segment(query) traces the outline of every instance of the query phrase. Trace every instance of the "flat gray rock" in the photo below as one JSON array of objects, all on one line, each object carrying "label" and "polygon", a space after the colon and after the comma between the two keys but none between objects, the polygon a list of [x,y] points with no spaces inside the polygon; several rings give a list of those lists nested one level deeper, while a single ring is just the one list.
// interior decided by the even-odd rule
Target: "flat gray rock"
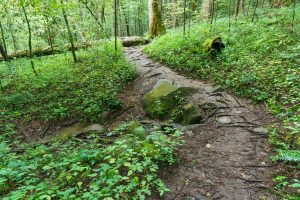
[{"label": "flat gray rock", "polygon": [[227,116],[222,116],[218,118],[217,117],[217,121],[223,124],[228,124],[232,122],[232,121],[231,117]]}]

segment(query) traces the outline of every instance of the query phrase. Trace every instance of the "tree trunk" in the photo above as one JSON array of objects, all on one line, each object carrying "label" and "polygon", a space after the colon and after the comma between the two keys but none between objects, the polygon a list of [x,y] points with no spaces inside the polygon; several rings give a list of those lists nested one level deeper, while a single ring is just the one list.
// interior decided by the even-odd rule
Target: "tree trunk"
[{"label": "tree trunk", "polygon": [[256,10],[258,6],[259,1],[257,0],[256,1],[256,2],[253,13],[252,17],[252,21],[253,23],[256,15]]},{"label": "tree trunk", "polygon": [[191,5],[192,3],[191,8],[192,12],[195,12],[196,10],[196,6],[197,0],[192,0]]},{"label": "tree trunk", "polygon": [[129,17],[130,16],[126,15],[126,11],[124,6],[121,2],[121,6],[123,13],[125,22],[126,30],[126,35],[129,36],[130,36],[130,32],[129,21]]},{"label": "tree trunk", "polygon": [[173,28],[177,28],[178,27],[178,23],[177,10],[177,0],[173,0]]},{"label": "tree trunk", "polygon": [[237,17],[242,11],[243,13],[244,7],[244,0],[237,0],[236,3],[235,12],[235,16]]},{"label": "tree trunk", "polygon": [[183,20],[183,32],[185,36],[186,32],[186,0],[184,0],[184,11],[183,15],[184,13]]},{"label": "tree trunk", "polygon": [[296,13],[296,0],[293,0],[293,9],[292,22],[292,28],[294,28],[295,17]]},{"label": "tree trunk", "polygon": [[103,27],[98,18],[91,9],[88,5],[87,1],[83,2],[84,1],[81,1],[92,16],[95,20],[97,24],[98,24],[101,30],[103,30]]},{"label": "tree trunk", "polygon": [[44,16],[46,22],[45,26],[47,34],[47,39],[48,43],[51,48],[51,49],[54,53],[54,44],[52,36],[51,29],[49,23],[50,25],[48,17],[45,15]]},{"label": "tree trunk", "polygon": [[1,21],[0,22],[0,27],[2,40],[4,49],[6,53],[7,55],[8,53],[8,51],[5,38],[4,31]]},{"label": "tree trunk", "polygon": [[140,36],[143,36],[144,31],[143,30],[142,13],[141,15],[142,11],[142,7],[141,9],[142,5],[142,0],[140,0],[139,4],[138,13],[138,19],[139,33]]},{"label": "tree trunk", "polygon": [[74,62],[75,62],[76,64],[77,60],[75,49],[73,36],[71,32],[70,25],[69,27],[69,22],[64,8],[64,4],[63,0],[61,0],[61,7],[63,15],[63,16],[66,26],[68,33],[69,41],[71,45],[72,54]]},{"label": "tree trunk", "polygon": [[104,23],[105,23],[106,19],[105,18],[105,8],[104,4],[101,8],[101,22]]},{"label": "tree trunk", "polygon": [[30,21],[29,21],[25,7],[23,3],[21,3],[21,5],[25,18],[25,20],[27,24],[29,36],[28,37],[29,54],[31,66],[33,71],[36,76],[37,74],[37,73],[35,69],[33,59],[32,61],[33,56],[32,51],[32,34],[31,30]]},{"label": "tree trunk", "polygon": [[148,0],[148,4],[149,8],[148,13],[149,11],[149,34],[150,38],[151,38],[162,35],[166,33],[166,30],[163,23],[162,18],[160,11],[158,7],[159,0]]},{"label": "tree trunk", "polygon": [[0,53],[4,60],[5,61],[9,61],[9,58],[7,52],[5,50],[4,45],[3,47],[2,43],[0,43]]},{"label": "tree trunk", "polygon": [[212,8],[211,10],[212,4],[212,0],[202,0],[202,18],[205,19],[209,19],[211,16],[211,12]]},{"label": "tree trunk", "polygon": [[118,13],[117,5],[118,7],[117,2],[118,4],[117,0],[114,0],[114,29],[115,45],[115,51],[117,51],[117,35],[118,29],[117,31],[118,27],[118,15],[117,11]]}]

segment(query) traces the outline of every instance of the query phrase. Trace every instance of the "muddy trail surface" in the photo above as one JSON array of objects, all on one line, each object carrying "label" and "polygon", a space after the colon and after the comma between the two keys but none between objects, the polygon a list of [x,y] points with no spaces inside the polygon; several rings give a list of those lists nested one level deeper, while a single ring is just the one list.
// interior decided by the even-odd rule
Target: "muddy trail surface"
[{"label": "muddy trail surface", "polygon": [[127,58],[137,66],[138,74],[137,78],[120,96],[128,110],[114,122],[133,119],[148,120],[142,104],[143,96],[152,89],[159,79],[167,79],[172,81],[174,85],[193,87],[197,89],[196,93],[190,97],[194,103],[211,102],[217,105],[218,109],[209,114],[205,123],[188,127],[184,132],[185,143],[180,149],[178,153],[180,160],[179,165],[162,169],[160,173],[160,177],[171,191],[164,198],[154,197],[149,199],[175,199],[182,200],[186,199],[195,200],[209,199],[218,200],[253,200],[264,199],[273,200],[278,199],[272,192],[272,176],[277,170],[276,168],[268,158],[271,153],[270,147],[267,140],[267,131],[264,127],[272,122],[272,117],[268,115],[264,105],[254,105],[246,99],[239,98],[229,93],[223,91],[219,91],[211,85],[196,80],[192,80],[178,74],[162,64],[153,61],[146,56],[142,51],[142,47],[125,48],[125,54]]}]

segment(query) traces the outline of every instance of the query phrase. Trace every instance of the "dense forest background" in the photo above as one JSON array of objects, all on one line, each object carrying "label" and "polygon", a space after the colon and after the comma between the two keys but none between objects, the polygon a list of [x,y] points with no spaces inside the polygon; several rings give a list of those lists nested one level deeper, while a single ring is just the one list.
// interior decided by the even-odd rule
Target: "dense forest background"
[{"label": "dense forest background", "polygon": [[[274,121],[266,126],[258,137],[268,139],[273,152],[270,160],[272,164],[262,168],[270,170],[279,165],[273,179],[267,181],[273,184],[268,190],[282,199],[299,200],[300,138],[300,75],[299,71],[300,57],[300,0],[119,0],[0,0],[0,198],[6,199],[142,199],[165,195],[169,190],[158,174],[170,165],[181,165],[177,156],[178,147],[183,145],[183,133],[175,128],[164,125],[159,129],[151,123],[146,125],[136,119],[113,124],[114,120],[139,104],[124,107],[124,94],[131,92],[132,83],[141,78],[139,72],[124,54],[125,46],[151,43],[142,49],[151,59],[168,65],[171,69],[183,74],[190,79],[196,79],[231,92],[239,97],[248,98],[254,105],[264,105]],[[176,96],[176,114],[180,113],[186,99]],[[82,128],[82,125],[98,129],[74,134],[74,129]],[[168,111],[159,105],[156,111],[163,115]],[[134,47],[131,53],[144,54]],[[62,127],[67,127],[68,133],[61,131]],[[248,126],[258,125],[248,121]],[[207,115],[207,121],[215,113]],[[149,79],[160,75],[155,73]],[[212,146],[203,146],[207,150]],[[250,179],[251,184],[256,182]]]},{"label": "dense forest background", "polygon": [[[0,24],[2,44],[8,54],[28,49],[28,33],[29,29],[27,21],[29,22],[32,44],[32,49],[40,49],[50,47],[62,46],[69,43],[69,37],[68,28],[65,23],[63,12],[65,13],[68,21],[70,31],[76,43],[82,43],[96,41],[101,39],[110,38],[114,33],[114,2],[109,0],[97,1],[76,0],[64,1],[21,1],[3,0],[1,3],[1,19]],[[161,12],[163,21],[167,29],[181,27],[184,23],[189,27],[193,24],[208,18],[211,24],[219,18],[230,16],[233,22],[241,16],[249,16],[252,21],[257,21],[265,14],[267,14],[267,9],[277,7],[296,4],[296,1],[278,1],[252,0],[244,1],[222,0],[214,1],[181,0],[165,1],[163,0],[158,3],[159,11]],[[130,36],[148,36],[148,1],[143,0],[137,1],[117,1],[117,36],[121,37]],[[289,13],[292,21],[296,13]],[[266,10],[259,10],[259,8],[265,8]]]}]

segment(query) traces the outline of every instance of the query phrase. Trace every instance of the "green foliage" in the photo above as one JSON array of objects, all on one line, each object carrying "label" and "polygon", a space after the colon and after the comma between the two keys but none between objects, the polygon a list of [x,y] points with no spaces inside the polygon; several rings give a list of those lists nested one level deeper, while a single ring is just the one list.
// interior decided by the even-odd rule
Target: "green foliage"
[{"label": "green foliage", "polygon": [[278,150],[278,155],[277,155],[272,159],[275,160],[285,161],[292,162],[298,162],[299,164],[300,160],[300,151],[296,150]]},{"label": "green foliage", "polygon": [[7,113],[20,113],[20,117],[27,119],[37,119],[49,121],[52,120],[57,120],[74,117],[86,120],[93,121],[98,119],[103,111],[116,109],[121,104],[117,97],[118,92],[123,88],[126,83],[135,77],[135,69],[126,61],[120,47],[118,52],[115,53],[112,42],[104,42],[98,46],[78,52],[80,63],[73,64],[70,53],[37,58],[35,60],[36,69],[38,72],[38,76],[34,75],[30,68],[29,60],[25,59],[15,60],[10,64],[15,73],[11,74],[3,69],[7,69],[6,65],[2,63],[0,73],[4,77],[3,82],[4,92],[1,94],[0,103],[5,110],[0,115],[7,115]]},{"label": "green foliage", "polygon": [[[300,85],[299,62],[299,50],[300,46],[299,35],[300,30],[299,21],[300,19],[298,14],[296,15],[294,30],[291,30],[291,17],[285,13],[292,13],[292,7],[285,8],[269,10],[257,23],[251,23],[249,18],[245,17],[238,20],[232,25],[230,32],[228,29],[228,18],[217,19],[219,20],[211,27],[204,23],[197,24],[192,27],[189,35],[183,36],[181,30],[172,32],[153,41],[151,45],[145,48],[145,51],[152,57],[168,64],[175,69],[190,75],[191,77],[198,78],[205,80],[212,80],[217,84],[227,89],[234,91],[237,95],[248,97],[257,102],[265,101],[268,105],[271,111],[284,121],[284,126],[277,129],[278,134],[276,140],[286,142],[290,148],[300,148],[300,132],[299,123],[300,119],[299,92]],[[210,57],[206,47],[203,46],[208,40],[217,36],[220,36],[225,44],[226,48],[215,58]],[[300,6],[296,6],[296,13],[300,10]],[[258,12],[264,12],[264,10],[258,10]]]},{"label": "green foliage", "polygon": [[[191,27],[190,34],[183,36],[181,29],[173,32],[172,32],[154,40],[153,43],[145,48],[145,52],[153,58],[166,63],[171,67],[178,71],[189,75],[194,78],[200,78],[204,80],[212,81],[226,89],[233,91],[238,95],[250,98],[255,102],[266,102],[269,108],[282,122],[272,125],[270,136],[270,143],[280,150],[278,150],[278,155],[273,158],[276,161],[284,161],[289,164],[294,165],[299,169],[300,163],[300,156],[299,152],[300,146],[300,92],[299,54],[300,46],[299,34],[300,32],[300,6],[297,4],[294,26],[292,29],[292,18],[286,13],[292,13],[293,7],[289,7],[277,9],[258,9],[259,20],[255,23],[251,23],[251,17],[242,17],[232,23],[229,31],[228,26],[228,18],[218,19],[214,25],[208,25],[205,23],[199,23]],[[273,180],[278,182],[276,189],[281,190],[285,193],[291,193],[289,188],[294,188],[293,193],[299,193],[299,182],[289,180],[295,177],[294,171],[285,173],[284,179],[280,180]],[[216,36],[220,36],[225,44],[225,49],[215,57],[211,57],[208,51],[209,41]],[[299,199],[299,196],[291,195],[286,199]]]},{"label": "green foliage", "polygon": [[[176,159],[174,155],[175,150],[181,143],[181,132],[170,129],[163,132],[156,128],[152,128],[148,131],[137,122],[130,122],[117,128],[114,132],[122,136],[116,139],[111,145],[105,146],[101,143],[102,139],[99,135],[91,135],[85,140],[72,139],[64,143],[58,141],[48,145],[26,144],[21,144],[17,149],[10,145],[10,141],[0,143],[0,198],[5,200],[12,199],[16,200],[19,199],[143,199],[157,191],[161,196],[168,190],[164,184],[156,175],[161,165],[170,165],[176,163]],[[108,139],[112,135],[116,134],[107,134]]]}]

